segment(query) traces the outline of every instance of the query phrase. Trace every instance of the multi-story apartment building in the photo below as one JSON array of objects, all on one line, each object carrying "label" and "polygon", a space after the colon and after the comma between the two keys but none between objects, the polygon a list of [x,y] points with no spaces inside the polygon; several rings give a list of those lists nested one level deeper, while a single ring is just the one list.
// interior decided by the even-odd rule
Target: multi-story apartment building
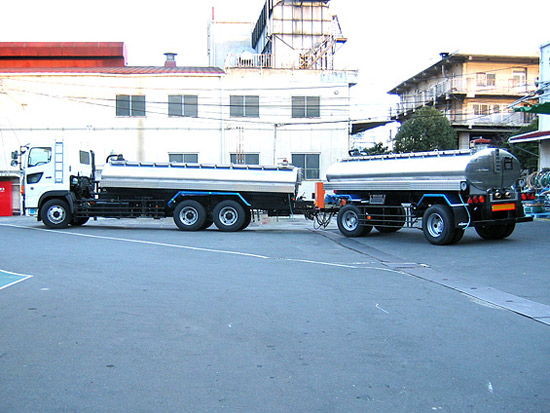
[{"label": "multi-story apartment building", "polygon": [[407,120],[421,106],[432,106],[438,109],[448,118],[458,134],[458,148],[468,148],[472,138],[481,137],[489,139],[508,136],[529,123],[535,118],[529,113],[515,113],[510,105],[536,88],[535,83],[539,75],[539,56],[511,56],[453,53],[441,53],[441,60],[399,84],[388,92],[399,96],[400,100],[396,111],[392,114],[392,118],[400,122]]},{"label": "multi-story apartment building", "polygon": [[[329,1],[297,2],[282,0],[265,2],[257,24],[210,22],[209,47],[211,65],[204,67],[179,67],[173,54],[167,54],[167,61],[163,67],[134,67],[126,65],[126,52],[123,43],[0,43],[0,172],[14,184],[14,210],[18,206],[16,177],[18,168],[10,165],[10,153],[30,142],[55,138],[86,141],[96,153],[99,164],[112,152],[124,154],[129,160],[161,162],[274,164],[285,160],[303,168],[303,194],[310,198],[316,180],[323,179],[326,168],[347,154],[350,129],[350,87],[356,83],[356,71],[335,71],[332,65],[336,48],[343,41],[336,18],[329,14]],[[229,27],[235,36],[227,35]]]},{"label": "multi-story apartment building", "polygon": [[538,96],[538,103],[523,106],[525,99],[522,99],[515,108],[516,112],[529,113],[539,117],[539,130],[537,131],[514,136],[509,139],[510,143],[515,144],[529,142],[539,142],[539,155],[538,170],[542,171],[550,169],[550,42],[543,44],[540,48],[541,53],[540,62],[540,78],[537,84],[538,88],[535,93],[526,97],[532,98]]}]

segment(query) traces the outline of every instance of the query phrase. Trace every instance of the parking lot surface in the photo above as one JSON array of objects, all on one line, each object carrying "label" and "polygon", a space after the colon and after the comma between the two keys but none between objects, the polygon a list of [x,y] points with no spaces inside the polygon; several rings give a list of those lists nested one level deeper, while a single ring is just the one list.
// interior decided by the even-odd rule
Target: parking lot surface
[{"label": "parking lot surface", "polygon": [[260,222],[239,233],[222,233],[214,229],[195,233],[179,232],[170,220],[100,220],[64,230],[48,230],[30,217],[0,217],[2,248],[0,296],[1,325],[0,348],[0,412],[141,412],[224,411],[277,412],[300,411],[352,412],[547,412],[550,405],[548,360],[550,355],[550,326],[545,312],[550,304],[549,287],[544,261],[550,234],[548,221],[521,224],[509,239],[498,242],[481,241],[472,231],[458,245],[443,247],[428,244],[419,230],[405,229],[395,234],[373,234],[359,239],[345,239],[331,226],[326,230],[316,230],[302,219]]}]

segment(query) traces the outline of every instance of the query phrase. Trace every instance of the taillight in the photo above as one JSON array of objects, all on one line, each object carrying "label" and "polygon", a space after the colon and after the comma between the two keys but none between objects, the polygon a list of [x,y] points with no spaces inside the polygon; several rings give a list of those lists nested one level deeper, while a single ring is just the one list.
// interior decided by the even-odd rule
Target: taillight
[{"label": "taillight", "polygon": [[473,196],[470,196],[468,199],[468,204],[481,204],[485,203],[485,196],[481,195],[477,195]]},{"label": "taillight", "polygon": [[524,201],[531,200],[535,200],[536,198],[536,197],[535,193],[531,192],[521,193],[521,199]]}]

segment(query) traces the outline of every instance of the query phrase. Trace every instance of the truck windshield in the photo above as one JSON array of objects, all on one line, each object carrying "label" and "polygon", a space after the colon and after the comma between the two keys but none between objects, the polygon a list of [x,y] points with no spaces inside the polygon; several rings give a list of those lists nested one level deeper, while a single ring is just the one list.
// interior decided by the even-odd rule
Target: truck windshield
[{"label": "truck windshield", "polygon": [[30,150],[28,161],[28,166],[31,167],[49,163],[51,159],[51,154],[52,150],[48,147],[35,147]]}]

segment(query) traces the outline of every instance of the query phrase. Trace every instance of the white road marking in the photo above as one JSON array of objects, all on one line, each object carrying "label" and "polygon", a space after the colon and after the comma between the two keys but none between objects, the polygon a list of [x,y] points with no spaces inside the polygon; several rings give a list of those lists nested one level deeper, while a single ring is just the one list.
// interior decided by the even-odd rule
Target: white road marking
[{"label": "white road marking", "polygon": [[379,304],[376,304],[375,307],[385,313],[389,315],[390,313],[381,307],[380,308]]},{"label": "white road marking", "polygon": [[0,286],[0,290],[1,290],[14,285],[21,282],[33,277],[34,276],[30,275],[20,274],[0,269],[0,276],[2,273],[5,274],[20,277],[22,277],[21,278],[10,283],[2,286]]},{"label": "white road marking", "polygon": [[43,228],[38,228],[9,224],[0,224],[2,226],[39,231],[62,235],[68,235],[88,238],[130,243],[182,249],[196,251],[240,256],[268,260],[279,260],[291,262],[300,262],[309,264],[354,269],[369,269],[392,272],[401,274],[403,271],[393,270],[388,268],[378,267],[360,267],[353,265],[326,262],[320,261],[282,257],[273,257],[257,254],[238,251],[234,251],[191,246],[151,241],[133,239],[116,237],[102,236],[89,234],[77,233],[69,231],[62,231]]}]

